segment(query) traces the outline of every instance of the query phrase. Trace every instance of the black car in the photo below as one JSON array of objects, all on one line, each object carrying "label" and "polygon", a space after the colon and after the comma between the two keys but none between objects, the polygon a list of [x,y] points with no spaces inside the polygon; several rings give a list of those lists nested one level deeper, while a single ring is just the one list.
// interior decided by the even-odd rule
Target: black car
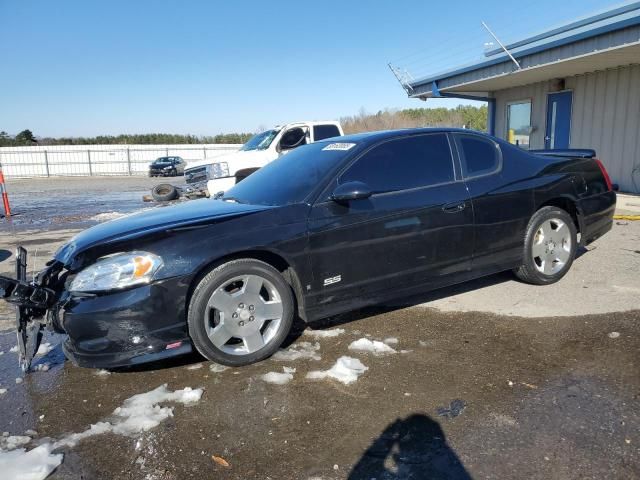
[{"label": "black car", "polygon": [[150,164],[149,169],[149,177],[160,176],[173,176],[184,175],[186,163],[180,156],[171,156],[169,157],[160,157]]},{"label": "black car", "polygon": [[[159,208],[98,225],[81,233],[60,249],[33,283],[22,281],[3,279],[5,298],[21,306],[21,335],[25,338],[41,321],[68,335],[63,347],[68,357],[81,366],[106,368],[140,363],[196,350],[212,361],[237,366],[262,360],[275,352],[289,332],[294,315],[310,321],[373,304],[511,269],[521,281],[541,285],[557,282],[570,268],[578,246],[587,244],[611,229],[616,195],[604,167],[590,150],[527,152],[498,139],[463,129],[412,129],[345,136],[303,146],[272,162],[229,190],[223,198],[197,200],[170,207]],[[34,343],[25,339],[27,360]]]}]

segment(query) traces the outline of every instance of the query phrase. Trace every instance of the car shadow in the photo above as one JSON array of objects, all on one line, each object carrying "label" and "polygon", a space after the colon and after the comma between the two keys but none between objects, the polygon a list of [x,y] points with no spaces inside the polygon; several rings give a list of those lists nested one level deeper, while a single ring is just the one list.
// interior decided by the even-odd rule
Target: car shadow
[{"label": "car shadow", "polygon": [[444,433],[438,422],[423,414],[413,414],[405,418],[396,420],[387,426],[383,432],[374,440],[354,466],[347,478],[351,480],[378,479],[403,479],[410,478],[433,479],[471,480],[471,477],[454,451],[448,444]]}]

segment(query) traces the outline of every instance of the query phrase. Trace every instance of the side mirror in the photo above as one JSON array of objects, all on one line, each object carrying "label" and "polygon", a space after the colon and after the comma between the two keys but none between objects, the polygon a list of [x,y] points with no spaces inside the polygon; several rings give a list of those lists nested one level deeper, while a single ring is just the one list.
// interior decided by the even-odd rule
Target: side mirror
[{"label": "side mirror", "polygon": [[350,201],[369,198],[373,193],[368,185],[362,182],[356,181],[352,181],[339,185],[333,192],[330,198],[334,201],[340,203],[345,203]]}]

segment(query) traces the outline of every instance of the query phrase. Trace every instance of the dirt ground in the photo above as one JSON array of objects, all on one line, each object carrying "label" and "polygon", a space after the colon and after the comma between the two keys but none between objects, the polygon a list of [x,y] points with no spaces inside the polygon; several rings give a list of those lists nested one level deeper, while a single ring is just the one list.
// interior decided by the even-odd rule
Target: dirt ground
[{"label": "dirt ground", "polygon": [[[449,289],[337,317],[306,327],[299,323],[285,347],[313,350],[313,357],[286,361],[272,359],[244,368],[223,370],[194,355],[126,371],[103,372],[75,367],[63,358],[57,335],[45,339],[55,347],[35,364],[49,364],[49,370],[32,372],[19,384],[14,334],[10,330],[14,312],[0,304],[0,389],[0,430],[17,436],[34,429],[28,449],[49,438],[57,439],[107,419],[127,398],[168,383],[169,390],[191,387],[205,389],[200,401],[190,406],[168,403],[174,414],[154,428],[130,437],[107,432],[79,441],[76,446],[61,448],[65,460],[49,478],[144,479],[222,478],[235,479],[367,479],[640,478],[640,222],[616,222],[614,230],[581,253],[569,275],[555,286],[541,287],[524,286],[506,273]],[[16,244],[25,244],[43,262],[80,228],[101,221],[100,213],[126,213],[146,206],[139,199],[157,179],[74,179],[68,182],[45,180],[9,185],[13,208],[26,216],[9,227],[0,220],[0,274],[13,270],[12,252]],[[342,356],[357,358],[368,369],[349,386],[330,379],[306,379],[307,372],[328,369]],[[348,349],[352,341],[360,339],[385,340],[396,352],[378,355]],[[269,372],[283,372],[283,367],[296,368],[289,383],[269,384],[261,377]],[[109,199],[99,204],[83,199],[89,191],[91,200],[106,195]],[[35,192],[46,193],[46,205],[41,209]],[[333,337],[317,334],[339,328],[345,331]],[[40,214],[51,220],[38,224]]]}]

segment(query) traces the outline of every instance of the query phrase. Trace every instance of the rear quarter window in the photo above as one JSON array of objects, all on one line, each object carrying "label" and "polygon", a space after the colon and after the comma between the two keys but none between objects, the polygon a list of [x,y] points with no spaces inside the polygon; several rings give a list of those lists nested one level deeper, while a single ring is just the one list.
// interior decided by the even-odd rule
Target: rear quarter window
[{"label": "rear quarter window", "polygon": [[340,131],[336,125],[315,125],[313,128],[314,137],[314,141],[318,141],[329,138],[340,136]]},{"label": "rear quarter window", "polygon": [[471,178],[491,174],[498,171],[501,166],[501,152],[497,144],[491,140],[477,135],[456,134],[456,143],[461,161],[463,174],[465,178]]}]

